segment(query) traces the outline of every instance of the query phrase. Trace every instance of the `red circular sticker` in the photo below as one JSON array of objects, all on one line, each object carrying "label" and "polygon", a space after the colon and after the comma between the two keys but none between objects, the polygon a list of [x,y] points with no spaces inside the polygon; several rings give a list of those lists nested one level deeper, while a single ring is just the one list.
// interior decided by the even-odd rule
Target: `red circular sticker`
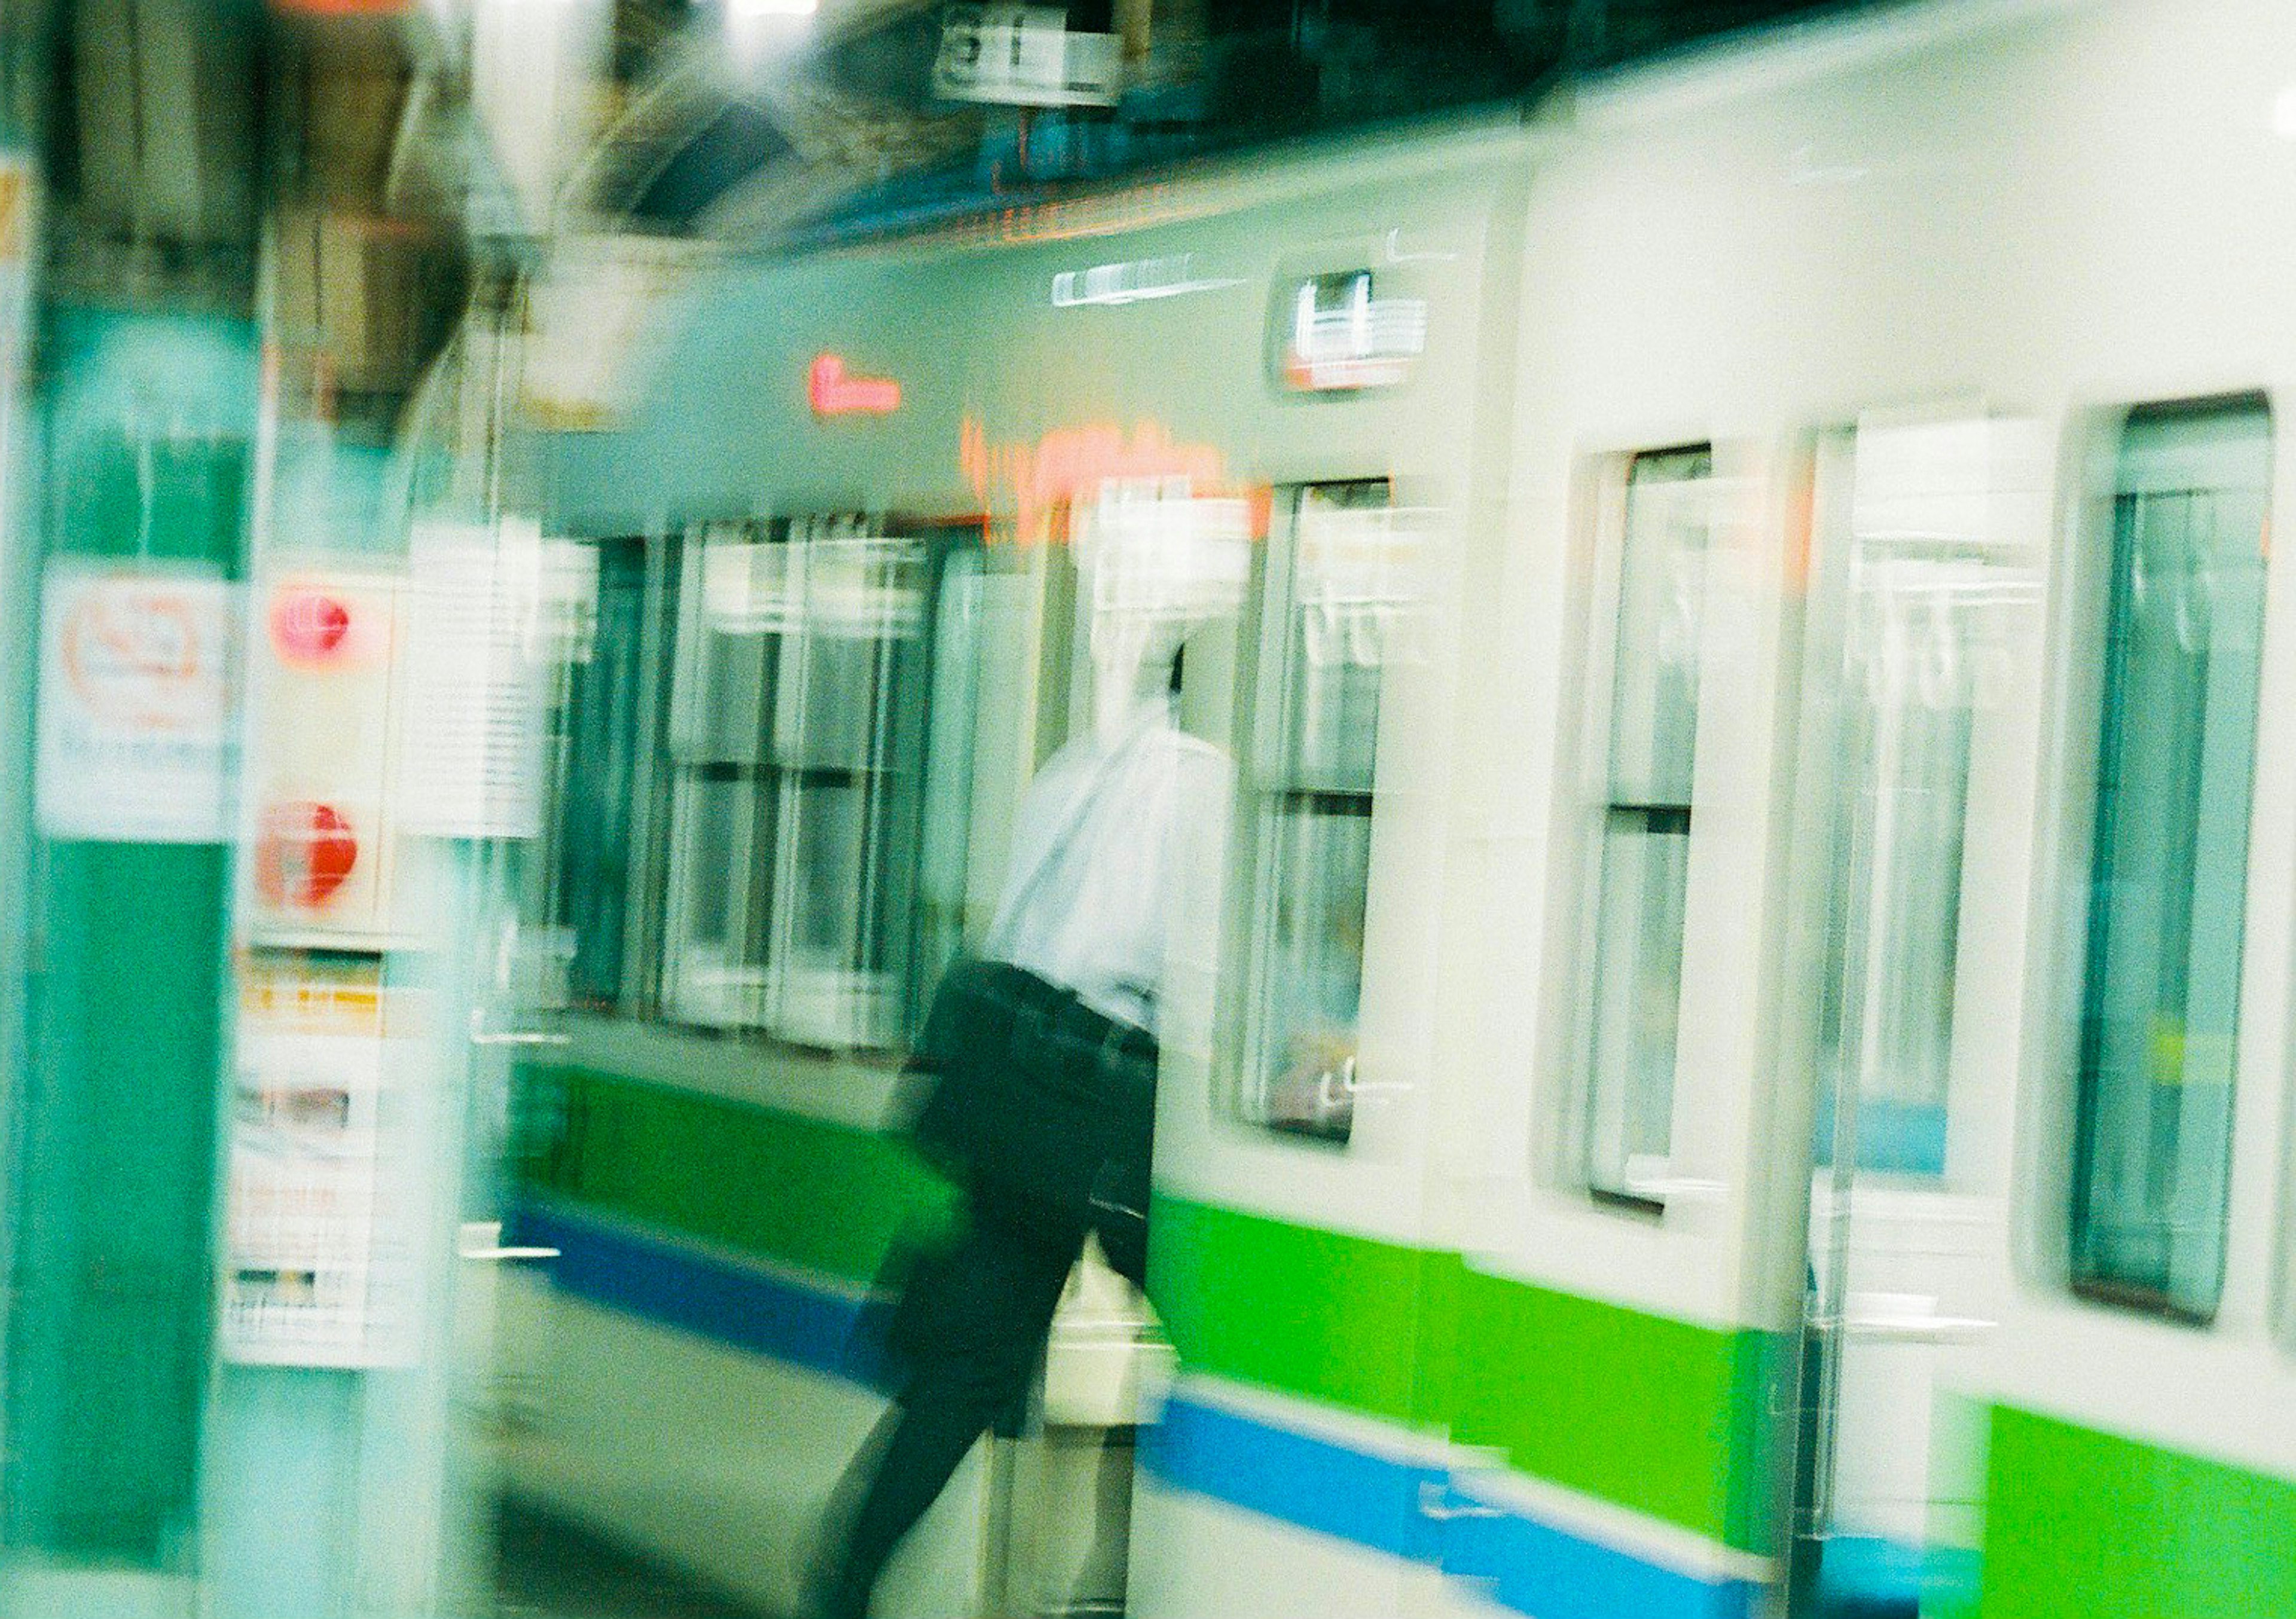
[{"label": "red circular sticker", "polygon": [[259,893],[275,908],[313,909],[324,905],[341,886],[356,864],[359,847],[347,821],[332,806],[316,802],[298,801],[270,805],[263,814],[254,848],[254,877]]},{"label": "red circular sticker", "polygon": [[338,598],[318,589],[300,588],[284,591],[275,601],[269,624],[275,646],[289,661],[315,662],[326,660],[338,650],[349,631],[351,617],[349,609]]}]

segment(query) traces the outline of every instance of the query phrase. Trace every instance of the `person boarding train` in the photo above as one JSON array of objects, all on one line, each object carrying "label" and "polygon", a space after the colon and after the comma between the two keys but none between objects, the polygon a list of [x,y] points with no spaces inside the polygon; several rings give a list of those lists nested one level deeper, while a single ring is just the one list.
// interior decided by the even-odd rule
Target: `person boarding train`
[{"label": "person boarding train", "polygon": [[1139,669],[1101,664],[1103,698],[1093,730],[1058,751],[1033,778],[1019,806],[1006,887],[978,959],[957,962],[937,992],[919,1053],[937,1083],[915,1124],[922,1145],[948,1161],[967,1198],[965,1230],[947,1249],[921,1257],[906,1281],[888,1336],[901,1380],[895,1404],[848,1476],[860,1492],[807,1619],[864,1619],[883,1566],[980,1436],[1026,1397],[1068,1277],[1092,1234],[1114,1270],[1146,1291],[1150,1145],[1158,1055],[1157,1032],[1168,948],[1183,908],[1217,887],[1230,790],[1226,755],[1177,727],[1180,649],[1173,644],[1163,689],[1138,700]]}]

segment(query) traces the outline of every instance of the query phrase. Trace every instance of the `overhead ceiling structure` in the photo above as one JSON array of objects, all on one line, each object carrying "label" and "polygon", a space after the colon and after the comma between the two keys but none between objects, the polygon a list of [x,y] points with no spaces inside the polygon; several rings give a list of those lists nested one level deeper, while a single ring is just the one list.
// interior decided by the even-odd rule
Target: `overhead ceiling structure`
[{"label": "overhead ceiling structure", "polygon": [[1738,28],[1858,4],[1862,0],[1048,0],[1026,14],[1114,45],[1106,104],[1019,108],[952,92],[936,70],[966,19],[1015,9],[932,0],[11,0],[3,46],[12,62],[43,21],[55,66],[47,125],[53,188],[86,236],[167,271],[185,259],[249,260],[262,194],[316,190],[338,207],[455,218],[479,239],[512,241],[600,227],[652,237],[744,241],[793,219],[890,211],[1082,182],[1215,151],[1377,126],[1447,108],[1530,98],[1570,76]]},{"label": "overhead ceiling structure", "polygon": [[[791,217],[895,175],[917,174],[967,158],[980,148],[985,122],[977,108],[936,101],[931,93],[931,68],[940,41],[941,7],[914,0],[824,0],[812,14],[759,15],[745,37],[728,26],[727,0],[707,6],[652,0],[642,9],[654,37],[650,52],[617,48],[617,65],[625,73],[620,115],[606,130],[576,190],[580,212],[613,228],[652,236],[715,238],[740,234],[739,217]],[[664,27],[671,12],[684,14],[683,23]]]},{"label": "overhead ceiling structure", "polygon": [[46,183],[43,298],[53,304],[201,312],[262,321],[285,375],[308,377],[311,408],[365,435],[387,438],[405,399],[464,304],[460,199],[394,184],[407,149],[414,94],[432,70],[425,42],[434,20],[423,10],[344,0],[10,0],[4,35],[8,120],[14,136],[38,148]]},{"label": "overhead ceiling structure", "polygon": [[[953,0],[11,0],[0,12],[0,119],[43,134],[51,200],[49,294],[72,301],[171,303],[267,314],[276,340],[316,366],[317,404],[384,434],[425,362],[463,310],[472,263],[483,285],[562,288],[568,374],[598,370],[600,305],[646,303],[694,252],[963,212],[1206,155],[1378,127],[1454,108],[1528,103],[1578,76],[1728,31],[1890,0],[1051,0],[1024,8]],[[1037,100],[966,78],[1049,38],[1096,53],[1085,77]],[[569,420],[594,417],[593,386],[568,382]]]},{"label": "overhead ceiling structure", "polygon": [[[606,131],[577,189],[582,213],[641,235],[748,241],[804,218],[891,217],[921,208],[974,206],[1013,190],[1061,185],[1268,141],[1366,129],[1447,109],[1531,98],[1568,79],[1743,29],[1858,7],[1861,0],[1073,0],[1049,7],[1073,31],[1104,31],[1120,41],[1122,68],[1112,105],[1030,109],[972,104],[937,94],[935,61],[969,7],[924,0],[824,0],[808,20],[766,17],[792,0],[625,0],[616,8],[622,112]],[[730,29],[747,6],[758,25],[779,24],[767,49],[742,52]]]},{"label": "overhead ceiling structure", "polygon": [[[573,431],[611,426],[629,405],[651,324],[697,262],[721,252],[861,235],[996,207],[1203,155],[1361,131],[1471,105],[1528,105],[1575,78],[1740,29],[1901,0],[1071,0],[1029,9],[1059,28],[1114,42],[1112,82],[1096,104],[1021,107],[952,93],[946,68],[962,54],[965,29],[1010,28],[1018,8],[949,0],[820,0],[808,16],[803,0],[613,0],[603,131],[556,195],[552,235],[526,287],[521,411],[537,427]],[[1023,53],[1008,32],[995,48]]]}]

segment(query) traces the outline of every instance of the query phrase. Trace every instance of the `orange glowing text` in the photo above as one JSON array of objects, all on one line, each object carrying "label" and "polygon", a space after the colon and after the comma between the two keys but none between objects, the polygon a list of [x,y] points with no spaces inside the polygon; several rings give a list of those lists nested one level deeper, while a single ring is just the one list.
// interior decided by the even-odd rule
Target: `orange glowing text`
[{"label": "orange glowing text", "polygon": [[1011,496],[1016,514],[1016,533],[1025,541],[1049,537],[1048,519],[1062,504],[1095,494],[1111,479],[1185,477],[1200,495],[1225,487],[1228,481],[1224,457],[1214,446],[1177,442],[1160,423],[1143,420],[1128,431],[1115,423],[1095,423],[1048,431],[1035,444],[992,444],[980,420],[968,415],[961,428],[960,466],[975,494],[988,506],[1000,494]]}]

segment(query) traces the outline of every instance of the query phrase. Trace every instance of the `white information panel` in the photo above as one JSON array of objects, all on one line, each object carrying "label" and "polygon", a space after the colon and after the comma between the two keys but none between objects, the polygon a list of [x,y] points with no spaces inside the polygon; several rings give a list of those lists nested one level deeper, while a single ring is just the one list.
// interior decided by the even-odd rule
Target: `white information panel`
[{"label": "white information panel", "polygon": [[256,944],[374,948],[391,941],[398,919],[393,901],[398,839],[386,813],[403,580],[390,573],[319,556],[266,564],[255,579],[255,623],[250,635],[247,883],[244,920]]},{"label": "white information panel", "polygon": [[228,1258],[222,1333],[226,1357],[244,1363],[365,1367],[403,1359],[407,1342],[405,1246],[387,1240],[409,1199],[393,1196],[390,1175],[407,1169],[385,1149],[387,1000],[378,957],[312,958],[258,953],[242,973],[229,1156]]},{"label": "white information panel", "polygon": [[92,559],[61,557],[49,561],[44,575],[35,802],[40,831],[50,838],[123,842],[217,843],[227,840],[235,748],[232,720],[236,676],[236,606],[232,587],[217,570],[119,566]]},{"label": "white information panel", "polygon": [[535,642],[542,629],[545,549],[537,525],[512,519],[498,525],[424,525],[411,538],[412,588],[406,639],[406,715],[397,775],[399,825],[409,833],[454,838],[529,838],[539,830],[542,760],[541,663]]}]

